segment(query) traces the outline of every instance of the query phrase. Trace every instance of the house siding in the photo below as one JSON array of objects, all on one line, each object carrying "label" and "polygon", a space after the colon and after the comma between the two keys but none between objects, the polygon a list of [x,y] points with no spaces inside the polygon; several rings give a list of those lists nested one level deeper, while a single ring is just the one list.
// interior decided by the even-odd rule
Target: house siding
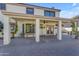
[{"label": "house siding", "polygon": [[10,4],[6,4],[6,11],[11,12],[20,13],[24,13],[25,15],[26,11],[26,8],[21,6],[12,5]]},{"label": "house siding", "polygon": [[40,9],[38,9],[34,8],[34,15],[39,15],[44,16],[44,10]]},{"label": "house siding", "polygon": [[[6,4],[6,11],[10,12],[21,13],[26,14],[26,8],[28,8],[28,6],[25,7],[16,5],[8,4]],[[37,15],[44,16],[44,9],[36,8],[34,8],[34,15]],[[55,13],[55,17],[59,17],[59,13],[61,12],[58,11],[54,11]]]},{"label": "house siding", "polygon": [[59,17],[60,16],[60,12],[55,12],[55,17]]}]

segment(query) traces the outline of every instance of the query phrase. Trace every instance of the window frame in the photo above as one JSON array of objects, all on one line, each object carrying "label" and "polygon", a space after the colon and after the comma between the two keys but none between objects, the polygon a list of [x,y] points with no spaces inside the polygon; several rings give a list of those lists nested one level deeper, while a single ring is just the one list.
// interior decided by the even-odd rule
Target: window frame
[{"label": "window frame", "polygon": [[[26,24],[26,33],[35,33],[35,25],[33,24]],[[27,27],[29,26],[29,31],[27,31]]]},{"label": "window frame", "polygon": [[[44,16],[53,17],[55,17],[55,12],[53,11],[44,10]],[[46,14],[47,13],[49,14]]]},{"label": "window frame", "polygon": [[6,10],[6,4],[4,3],[0,3],[0,10]]},{"label": "window frame", "polygon": [[[30,14],[34,15],[34,8],[31,8],[27,7],[26,9],[26,13],[29,14]],[[31,12],[28,11],[31,10]]]}]

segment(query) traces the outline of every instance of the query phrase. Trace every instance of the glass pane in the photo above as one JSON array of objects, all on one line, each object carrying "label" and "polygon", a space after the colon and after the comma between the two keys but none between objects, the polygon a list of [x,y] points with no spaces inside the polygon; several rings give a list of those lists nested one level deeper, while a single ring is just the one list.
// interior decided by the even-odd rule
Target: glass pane
[{"label": "glass pane", "polygon": [[27,8],[27,14],[34,14],[34,9],[32,8]]},{"label": "glass pane", "polygon": [[47,11],[45,11],[44,14],[45,16],[49,16],[49,12]]},{"label": "glass pane", "polygon": [[5,10],[6,8],[6,4],[2,3],[0,3],[0,8],[1,10]]},{"label": "glass pane", "polygon": [[55,16],[55,12],[49,11],[44,11],[44,16]]},{"label": "glass pane", "polygon": [[54,12],[50,12],[50,16],[55,16],[55,13]]},{"label": "glass pane", "polygon": [[35,30],[34,26],[35,28],[34,24],[26,24],[26,33],[34,33],[34,28]]},{"label": "glass pane", "polygon": [[26,31],[27,33],[30,32],[30,25],[28,24],[26,24]]}]

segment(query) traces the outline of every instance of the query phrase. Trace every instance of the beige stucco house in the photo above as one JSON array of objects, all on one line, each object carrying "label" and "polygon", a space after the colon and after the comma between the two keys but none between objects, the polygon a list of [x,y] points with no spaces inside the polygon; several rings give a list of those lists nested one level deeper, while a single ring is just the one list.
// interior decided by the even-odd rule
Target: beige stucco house
[{"label": "beige stucco house", "polygon": [[17,3],[13,3],[1,4],[0,2],[0,19],[3,23],[4,28],[3,29],[3,34],[4,32],[3,39],[3,44],[6,45],[10,43],[12,34],[13,33],[16,31],[17,31],[14,36],[17,37],[21,37],[23,34],[23,37],[33,37],[33,36],[35,37],[35,41],[38,42],[40,41],[40,36],[43,35],[57,35],[57,38],[60,40],[62,40],[62,34],[63,30],[64,30],[68,29],[65,27],[70,27],[71,25],[71,21],[74,20],[74,22],[77,22],[77,20],[75,20],[71,18],[72,19],[68,18],[61,18],[60,16],[60,12],[61,10],[53,8],[50,8],[38,6],[26,4]]}]

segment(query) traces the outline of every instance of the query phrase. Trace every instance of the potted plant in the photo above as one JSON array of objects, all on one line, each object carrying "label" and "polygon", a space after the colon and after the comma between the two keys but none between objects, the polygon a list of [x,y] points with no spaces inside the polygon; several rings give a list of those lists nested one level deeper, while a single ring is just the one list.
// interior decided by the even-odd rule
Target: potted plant
[{"label": "potted plant", "polygon": [[72,23],[71,28],[72,26],[72,33],[73,35],[72,38],[73,36],[76,40],[78,37],[78,28],[77,23],[73,22]]}]

